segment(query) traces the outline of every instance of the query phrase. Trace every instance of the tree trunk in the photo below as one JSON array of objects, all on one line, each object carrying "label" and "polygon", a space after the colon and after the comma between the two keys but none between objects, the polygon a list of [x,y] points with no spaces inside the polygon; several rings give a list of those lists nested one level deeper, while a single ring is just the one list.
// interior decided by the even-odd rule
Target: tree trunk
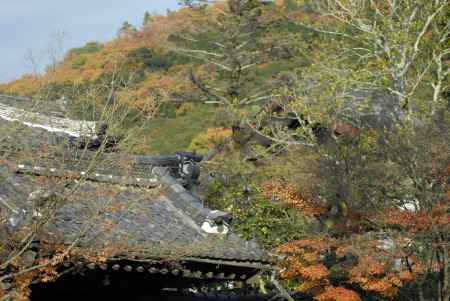
[{"label": "tree trunk", "polygon": [[449,267],[450,269],[449,262],[449,250],[445,247],[443,247],[441,257],[442,263],[441,280],[440,278],[441,283],[440,296],[442,301],[449,301],[450,299],[450,274]]}]

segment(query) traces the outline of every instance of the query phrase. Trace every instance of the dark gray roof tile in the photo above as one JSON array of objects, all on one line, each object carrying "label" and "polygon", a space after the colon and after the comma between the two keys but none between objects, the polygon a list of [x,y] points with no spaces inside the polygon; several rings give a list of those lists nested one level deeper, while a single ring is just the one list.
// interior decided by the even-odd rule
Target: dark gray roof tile
[{"label": "dark gray roof tile", "polygon": [[[208,234],[202,227],[207,219],[214,215],[210,209],[204,207],[201,200],[184,188],[180,183],[180,179],[174,177],[173,169],[177,167],[177,156],[156,157],[136,157],[125,154],[103,154],[92,164],[93,153],[74,150],[67,146],[46,154],[39,151],[43,143],[60,146],[64,139],[39,127],[25,128],[22,123],[16,130],[9,132],[7,141],[2,144],[0,167],[0,220],[6,220],[10,231],[33,223],[37,202],[42,203],[39,209],[46,218],[45,210],[51,210],[51,217],[39,235],[48,241],[57,244],[73,245],[75,253],[93,256],[103,256],[133,260],[171,260],[182,259],[213,260],[223,262],[269,262],[273,259],[269,254],[256,245],[244,241],[231,232],[224,234]],[[11,130],[11,122],[0,119],[0,130]],[[139,185],[137,179],[152,181],[152,185]],[[47,199],[39,199],[39,193],[47,195]],[[9,151],[9,147],[16,147],[18,152]],[[155,167],[159,164],[167,167]]]}]

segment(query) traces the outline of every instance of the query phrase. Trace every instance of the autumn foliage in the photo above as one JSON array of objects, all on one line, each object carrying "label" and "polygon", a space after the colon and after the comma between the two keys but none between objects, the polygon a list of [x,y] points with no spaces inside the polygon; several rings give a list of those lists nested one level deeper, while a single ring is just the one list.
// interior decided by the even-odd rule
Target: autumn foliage
[{"label": "autumn foliage", "polygon": [[[385,249],[383,245],[384,241],[375,239],[371,240],[361,237],[346,241],[323,237],[318,239],[294,241],[277,248],[277,252],[287,255],[282,264],[282,271],[281,276],[285,279],[295,279],[299,283],[297,290],[313,295],[318,300],[359,300],[359,294],[365,292],[379,295],[390,299],[395,297],[402,286],[422,276],[424,272],[423,264],[419,262],[413,257],[409,258],[405,254],[395,253]],[[409,268],[398,263],[407,258],[409,264]]]},{"label": "autumn foliage", "polygon": [[208,128],[206,133],[202,133],[193,139],[189,147],[189,150],[197,152],[201,154],[206,155],[208,151],[212,149],[216,146],[222,145],[230,138],[232,134],[232,130],[227,128]]},{"label": "autumn foliage", "polygon": [[280,201],[287,206],[291,207],[296,209],[305,215],[313,217],[317,217],[324,213],[325,209],[318,204],[300,194],[294,185],[287,183],[283,183],[279,181],[271,181],[263,184],[262,187],[263,194],[266,198]]},{"label": "autumn foliage", "polygon": [[[446,86],[447,77],[435,74],[445,69],[433,47],[434,32],[442,25],[421,15],[440,1],[430,1],[411,11],[406,19],[401,14],[415,6],[408,0],[389,14],[389,5],[397,5],[395,1],[276,1],[273,10],[257,10],[258,22],[248,23],[266,34],[273,23],[281,24],[276,34],[251,37],[257,42],[251,52],[226,53],[221,50],[239,38],[240,22],[234,24],[232,39],[224,42],[211,24],[227,24],[227,1],[220,1],[201,10],[184,8],[164,16],[154,15],[142,28],[121,34],[114,40],[103,44],[91,43],[70,51],[61,62],[41,75],[27,75],[0,87],[0,94],[34,95],[47,88],[63,87],[73,92],[99,86],[103,93],[94,96],[87,93],[90,103],[122,105],[150,120],[166,108],[173,109],[171,120],[189,115],[197,102],[221,103],[199,90],[219,91],[216,96],[227,95],[229,113],[244,125],[260,108],[264,99],[282,100],[284,112],[302,125],[291,129],[273,127],[274,138],[263,152],[278,159],[276,178],[263,168],[275,163],[263,159],[253,163],[259,170],[248,177],[263,178],[257,189],[264,199],[297,214],[308,223],[308,229],[291,239],[304,238],[281,244],[275,251],[285,256],[279,264],[282,278],[297,290],[308,294],[320,301],[359,301],[368,296],[386,300],[394,299],[405,286],[415,283],[423,284],[431,274],[443,284],[449,283],[450,177],[448,138],[448,105],[434,108],[431,118],[423,118],[421,110],[431,107],[432,89]],[[202,115],[203,127],[189,137],[188,149],[205,155],[213,148],[231,141],[233,125],[222,116],[208,129]],[[392,120],[390,115],[398,108],[390,107],[384,113],[373,98],[360,107],[347,106],[341,94],[351,98],[367,85],[390,102],[401,95],[398,111],[413,106]],[[31,275],[16,277],[18,286],[23,286],[24,298],[28,295],[27,287],[34,276],[48,282],[54,277],[60,256],[69,256],[60,252],[35,263],[45,265]],[[271,231],[269,223],[276,219],[292,219],[288,214],[274,217],[261,205],[264,223],[252,223],[252,229]],[[232,196],[232,207],[246,206],[255,211],[249,189]],[[238,59],[242,56],[251,58],[248,71],[254,64],[259,77],[238,78],[244,70]],[[336,15],[315,11],[313,6],[334,3],[333,10],[346,8]],[[396,91],[400,79],[391,77],[398,66],[415,66],[401,71],[404,91]],[[259,96],[243,109],[238,105],[240,93]],[[434,29],[425,30],[422,42],[414,36],[429,21]],[[374,122],[385,117],[384,124],[373,126],[357,116],[363,115]],[[155,122],[153,128],[165,139],[164,127]],[[275,84],[276,88],[266,97],[262,88]],[[289,168],[278,162],[294,157]],[[375,115],[364,111],[376,103]],[[199,54],[214,58],[208,65]],[[246,42],[231,48],[245,50]],[[229,66],[221,64],[227,57],[233,63]],[[434,17],[449,8],[444,4]],[[410,54],[413,58],[410,65],[404,61]],[[152,144],[148,136],[140,144]],[[432,54],[431,62],[420,56]],[[227,86],[226,82],[237,78],[236,83]],[[88,259],[93,262],[104,260],[100,257]],[[396,15],[390,19],[369,19]],[[441,291],[450,293],[450,284]],[[70,256],[90,256],[75,253]],[[212,71],[219,65],[219,72]],[[403,56],[403,62],[395,60]],[[280,66],[281,61],[289,67]]]},{"label": "autumn foliage", "polygon": [[[439,260],[430,265],[423,258],[417,257],[413,251],[416,238],[428,237],[431,243],[445,251],[446,245],[445,236],[450,232],[450,205],[446,202],[440,202],[433,205],[430,209],[422,208],[405,208],[393,206],[389,207],[377,214],[367,213],[359,219],[367,219],[383,225],[385,231],[389,231],[389,235],[385,232],[345,232],[346,236],[339,236],[331,237],[316,233],[319,238],[293,241],[278,247],[276,251],[286,256],[281,264],[281,278],[295,281],[297,290],[312,295],[317,300],[331,300],[335,301],[354,300],[362,300],[363,296],[374,295],[391,300],[395,298],[403,287],[412,283],[423,281],[428,273],[437,273],[446,268],[445,262]],[[273,180],[262,185],[262,190],[265,197],[274,201],[278,201],[297,210],[304,215],[321,221],[327,212],[320,204],[309,200],[299,193],[295,185]],[[448,169],[442,173],[447,182]]]},{"label": "autumn foliage", "polygon": [[385,223],[390,226],[397,226],[404,230],[413,234],[428,233],[434,229],[440,229],[440,231],[445,232],[446,230],[450,231],[450,204],[446,203],[441,203],[434,205],[430,212],[424,209],[420,209],[416,211],[394,209],[389,209],[385,211],[384,218]]},{"label": "autumn foliage", "polygon": [[353,291],[346,289],[342,287],[327,287],[325,291],[321,294],[316,297],[316,300],[321,301],[361,301],[361,298]]},{"label": "autumn foliage", "polygon": [[[130,61],[130,55],[141,49],[152,49],[155,56],[166,58],[169,52],[168,37],[182,28],[186,29],[191,28],[198,22],[207,22],[199,19],[202,15],[187,9],[181,9],[162,16],[156,15],[140,30],[120,36],[114,40],[102,44],[93,42],[87,43],[84,47],[72,49],[57,66],[50,66],[44,74],[25,75],[18,79],[0,86],[0,93],[13,95],[28,96],[38,95],[42,91],[51,87],[67,87],[67,91],[78,90],[93,85],[97,86],[115,84],[114,88],[120,96],[118,100],[122,103],[137,109],[141,109],[145,112],[149,110],[149,102],[163,102],[165,96],[174,95],[174,98],[188,95],[193,88],[186,74],[188,69],[176,65],[171,69],[170,63],[165,69],[143,67],[141,61]],[[142,75],[138,73],[145,69]],[[211,8],[212,14],[215,9]]]}]

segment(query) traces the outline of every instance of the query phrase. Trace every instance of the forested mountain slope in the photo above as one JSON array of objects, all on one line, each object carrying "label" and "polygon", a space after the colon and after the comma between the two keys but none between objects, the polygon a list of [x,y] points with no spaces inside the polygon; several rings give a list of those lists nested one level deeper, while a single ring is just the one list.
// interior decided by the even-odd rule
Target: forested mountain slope
[{"label": "forested mountain slope", "polygon": [[[11,95],[29,96],[50,102],[63,99],[67,104],[70,114],[80,118],[100,120],[104,106],[114,106],[127,116],[118,122],[128,127],[145,126],[150,132],[150,139],[155,139],[151,150],[156,153],[175,151],[180,148],[187,148],[193,139],[200,134],[207,135],[206,130],[214,127],[219,131],[230,124],[208,115],[221,114],[215,105],[204,105],[205,101],[211,100],[210,95],[205,95],[193,81],[192,75],[209,76],[208,63],[201,57],[202,51],[195,52],[190,49],[210,49],[213,42],[223,39],[215,18],[222,18],[221,13],[225,6],[223,1],[207,8],[207,12],[185,8],[170,12],[163,16],[146,14],[143,26],[137,29],[126,22],[115,40],[105,43],[90,42],[80,48],[71,49],[60,63],[48,67],[44,75],[25,75],[21,78],[4,85],[0,85],[0,93]],[[251,72],[251,81],[248,86],[258,87],[268,80],[275,81],[283,71],[290,70],[304,62],[303,58],[295,57],[287,45],[276,45],[284,39],[282,32],[273,31],[270,37],[271,53],[256,63],[256,67]],[[266,23],[279,22],[273,27],[280,31],[289,20],[283,15],[286,11],[284,5],[279,4],[267,4],[262,17],[267,19]],[[267,43],[253,46],[266,52]],[[220,86],[225,85],[220,78],[210,78]],[[172,139],[174,132],[184,132],[184,138],[177,135]],[[165,142],[158,139],[161,135],[165,136]],[[143,125],[143,121],[151,118],[150,122]]]},{"label": "forested mountain slope", "polygon": [[49,68],[44,75],[29,75],[0,87],[0,93],[32,96],[35,101],[47,103],[58,100],[77,119],[100,120],[109,124],[109,131],[124,138],[119,146],[132,153],[168,153],[183,149],[193,150],[208,156],[202,164],[202,192],[211,207],[233,213],[235,226],[241,235],[285,255],[280,275],[287,285],[320,301],[399,300],[448,300],[450,296],[450,166],[450,5],[448,1],[294,0],[276,1],[242,0],[213,1],[185,0],[183,8],[163,16],[146,15],[144,27],[138,29],[126,23],[115,40],[104,44],[92,43],[70,51],[62,62]]}]

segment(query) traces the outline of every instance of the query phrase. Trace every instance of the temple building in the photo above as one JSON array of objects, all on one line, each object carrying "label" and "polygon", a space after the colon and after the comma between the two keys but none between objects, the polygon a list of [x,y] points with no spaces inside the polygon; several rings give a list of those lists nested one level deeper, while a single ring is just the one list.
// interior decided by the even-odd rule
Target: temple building
[{"label": "temple building", "polygon": [[246,292],[249,284],[261,275],[274,273],[273,256],[255,243],[243,240],[231,230],[232,216],[227,213],[207,208],[202,200],[192,192],[197,184],[201,157],[190,153],[180,153],[168,156],[136,156],[119,152],[115,146],[119,138],[106,136],[106,124],[66,119],[63,112],[43,111],[43,107],[25,108],[19,99],[0,97],[0,131],[1,135],[0,162],[0,235],[2,239],[0,251],[0,265],[3,269],[0,282],[1,288],[8,293],[3,300],[15,300],[19,293],[13,282],[24,270],[37,270],[41,273],[30,281],[30,300],[97,300],[105,298],[137,300],[220,300],[211,296],[211,291],[221,292],[227,290],[238,300],[269,300],[273,295],[258,295]]}]

